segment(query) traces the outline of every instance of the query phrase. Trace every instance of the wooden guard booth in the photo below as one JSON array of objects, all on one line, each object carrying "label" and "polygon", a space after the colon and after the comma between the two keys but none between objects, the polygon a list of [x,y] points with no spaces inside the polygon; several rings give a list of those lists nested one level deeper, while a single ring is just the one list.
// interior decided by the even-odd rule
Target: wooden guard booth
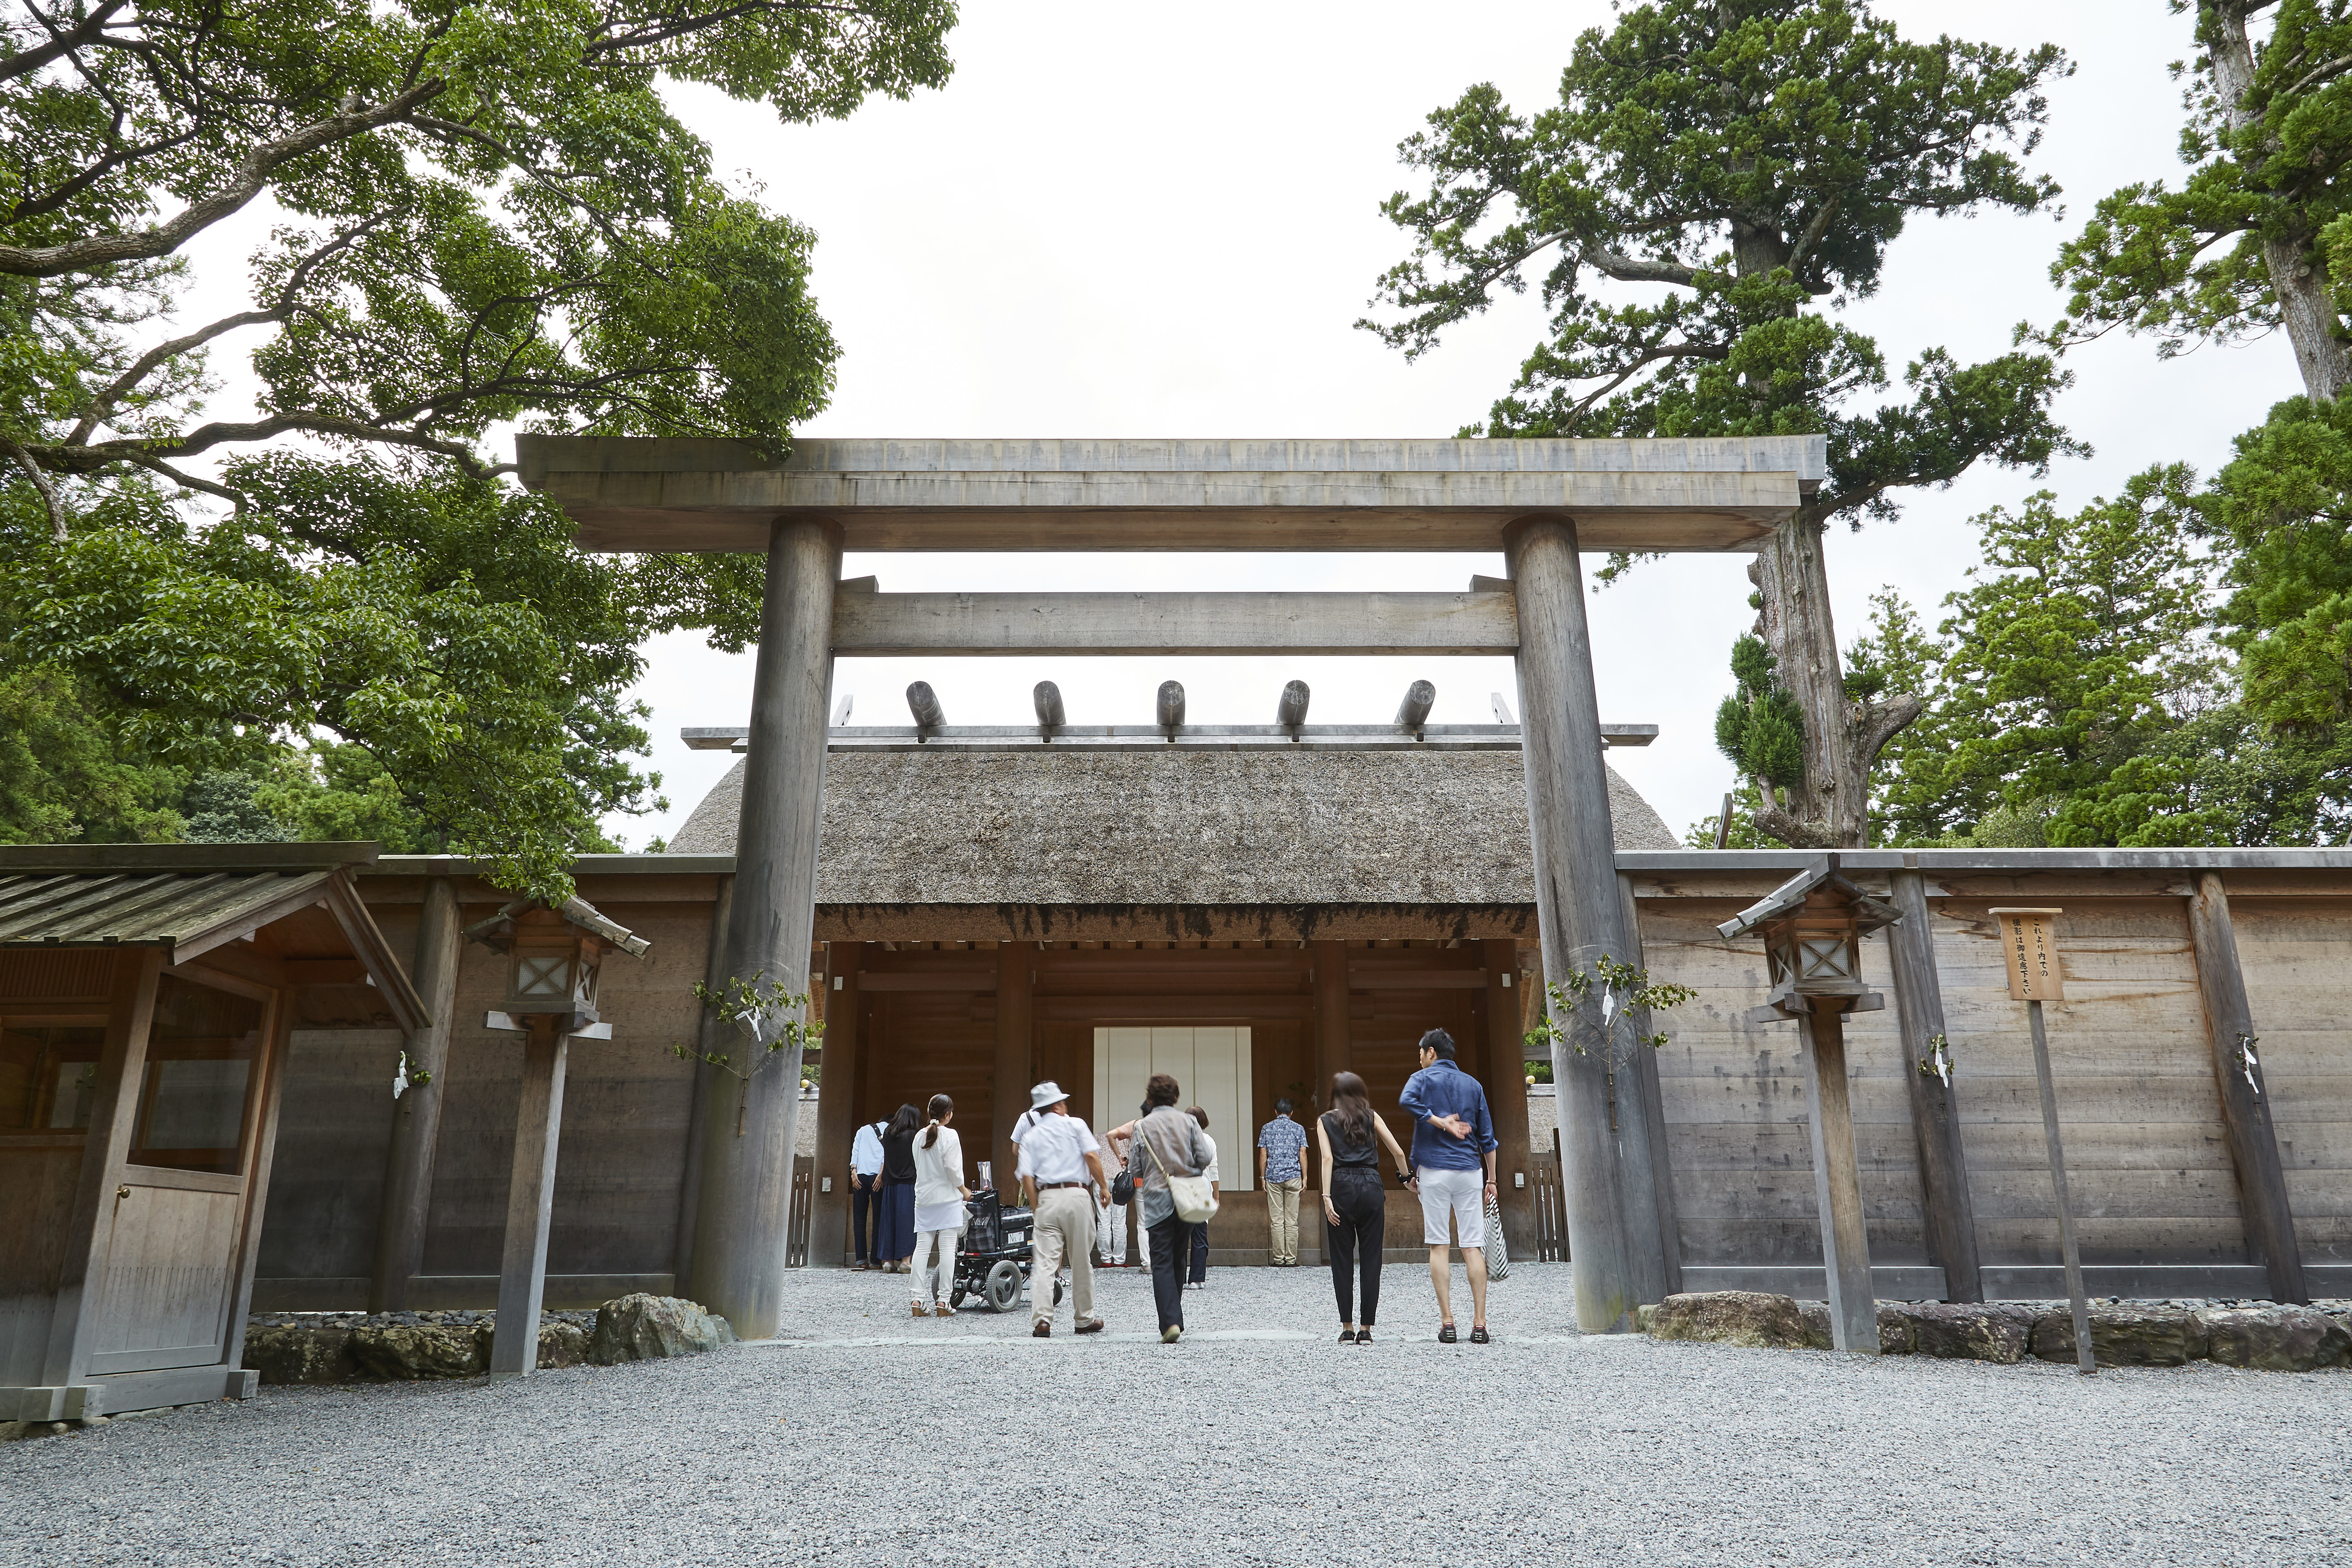
[{"label": "wooden guard booth", "polygon": [[296,1027],[423,1027],[425,1011],[352,885],[351,868],[374,859],[374,844],[0,847],[0,1420],[59,1420],[252,1394],[257,1374],[242,1369],[245,1328],[270,1173],[288,1037]]}]

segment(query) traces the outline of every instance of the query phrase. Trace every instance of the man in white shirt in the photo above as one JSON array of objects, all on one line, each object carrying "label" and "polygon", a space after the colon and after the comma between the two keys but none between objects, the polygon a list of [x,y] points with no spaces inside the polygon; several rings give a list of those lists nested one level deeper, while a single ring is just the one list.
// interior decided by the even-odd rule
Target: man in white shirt
[{"label": "man in white shirt", "polygon": [[1068,1114],[1067,1096],[1051,1081],[1033,1088],[1033,1112],[1039,1113],[1020,1137],[1017,1169],[1023,1197],[1034,1210],[1035,1221],[1031,1296],[1034,1337],[1049,1338],[1054,1310],[1051,1283],[1066,1260],[1071,1274],[1075,1333],[1085,1335],[1101,1331],[1104,1321],[1093,1315],[1090,1247],[1094,1228],[1094,1194],[1108,1201],[1108,1187],[1097,1141],[1084,1121]]},{"label": "man in white shirt", "polygon": [[854,1139],[850,1163],[852,1228],[855,1239],[856,1270],[870,1270],[874,1249],[874,1228],[879,1218],[878,1185],[884,1161],[881,1133],[887,1123],[861,1124]]}]

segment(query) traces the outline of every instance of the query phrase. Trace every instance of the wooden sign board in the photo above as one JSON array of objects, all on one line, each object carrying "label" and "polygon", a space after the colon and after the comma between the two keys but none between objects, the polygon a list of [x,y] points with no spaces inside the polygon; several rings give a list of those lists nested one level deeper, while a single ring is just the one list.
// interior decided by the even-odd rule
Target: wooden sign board
[{"label": "wooden sign board", "polygon": [[1988,911],[1997,921],[2011,998],[2026,1002],[2063,1000],[2063,971],[2054,946],[2053,922],[2062,910],[2055,908],[1996,907]]}]

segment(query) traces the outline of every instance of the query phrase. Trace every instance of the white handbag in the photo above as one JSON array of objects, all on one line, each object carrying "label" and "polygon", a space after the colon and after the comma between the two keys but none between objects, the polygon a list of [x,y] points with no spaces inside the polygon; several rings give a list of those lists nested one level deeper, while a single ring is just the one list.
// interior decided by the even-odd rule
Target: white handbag
[{"label": "white handbag", "polygon": [[1203,1223],[1218,1211],[1219,1206],[1211,1183],[1204,1176],[1176,1176],[1169,1172],[1143,1129],[1138,1126],[1137,1135],[1143,1143],[1168,1186],[1176,1218],[1189,1224]]}]

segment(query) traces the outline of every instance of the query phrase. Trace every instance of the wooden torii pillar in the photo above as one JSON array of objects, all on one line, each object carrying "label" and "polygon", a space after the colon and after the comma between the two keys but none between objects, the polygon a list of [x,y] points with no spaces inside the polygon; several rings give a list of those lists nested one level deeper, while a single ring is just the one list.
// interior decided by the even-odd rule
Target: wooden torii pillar
[{"label": "wooden torii pillar", "polygon": [[[840,654],[1512,654],[1518,662],[1543,947],[1549,974],[1629,952],[1618,900],[1605,769],[1580,589],[1579,551],[1752,551],[1827,474],[1822,436],[1672,440],[989,441],[798,440],[784,461],[725,441],[523,435],[517,442],[520,478],[563,507],[586,549],[764,551],[769,565],[725,969],[803,988],[812,924],[832,659]],[[843,550],[1505,551],[1512,581],[1475,580],[1466,593],[892,594],[837,582]],[[705,1117],[690,1292],[750,1338],[772,1334],[780,1316],[798,1074],[768,1072]],[[1593,1332],[1622,1326],[1644,1291],[1663,1290],[1664,1222],[1638,1074],[1620,1074],[1621,1133],[1612,1134],[1606,1064],[1568,1061],[1559,1075],[1580,1326]]]}]

